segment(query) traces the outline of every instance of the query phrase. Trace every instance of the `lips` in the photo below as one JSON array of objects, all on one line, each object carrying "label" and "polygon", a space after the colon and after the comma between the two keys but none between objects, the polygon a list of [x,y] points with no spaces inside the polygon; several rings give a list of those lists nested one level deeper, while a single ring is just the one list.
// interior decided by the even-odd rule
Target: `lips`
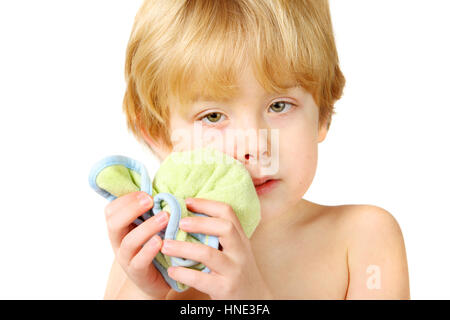
[{"label": "lips", "polygon": [[256,178],[252,178],[253,183],[255,187],[263,184],[269,180],[271,180],[271,177],[265,176],[266,177]]},{"label": "lips", "polygon": [[280,180],[279,179],[275,179],[269,178],[265,177],[267,178],[256,179],[252,180],[254,181],[255,188],[258,195],[258,196],[262,196],[268,194],[277,187],[278,184]]}]

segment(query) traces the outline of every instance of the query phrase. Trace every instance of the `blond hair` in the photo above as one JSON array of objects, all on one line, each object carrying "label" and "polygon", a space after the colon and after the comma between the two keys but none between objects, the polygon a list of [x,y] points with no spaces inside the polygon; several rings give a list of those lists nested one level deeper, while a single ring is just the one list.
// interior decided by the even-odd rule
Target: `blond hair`
[{"label": "blond hair", "polygon": [[294,82],[311,93],[319,109],[319,124],[329,127],[335,103],[342,95],[345,79],[340,69],[327,0],[226,0],[145,0],[136,15],[126,52],[125,78],[127,86],[123,102],[123,109],[127,118],[127,125],[138,140],[143,141],[141,129],[151,138],[173,148],[170,140],[169,105],[175,101],[185,108],[200,95],[217,100],[225,100],[235,96],[239,90],[235,84],[241,70],[250,61],[258,81],[268,93],[281,93]]}]

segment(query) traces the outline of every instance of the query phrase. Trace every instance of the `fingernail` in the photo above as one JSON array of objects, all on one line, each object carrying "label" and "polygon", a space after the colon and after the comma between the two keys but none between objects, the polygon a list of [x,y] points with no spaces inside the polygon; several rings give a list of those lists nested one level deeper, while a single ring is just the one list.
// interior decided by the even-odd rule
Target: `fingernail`
[{"label": "fingernail", "polygon": [[173,242],[170,240],[164,240],[162,250],[165,251],[173,247]]},{"label": "fingernail", "polygon": [[185,201],[186,204],[192,204],[193,202],[192,198],[186,198]]},{"label": "fingernail", "polygon": [[164,211],[160,211],[156,216],[156,221],[159,223],[165,222],[167,219],[167,213]]},{"label": "fingernail", "polygon": [[160,242],[159,238],[157,236],[153,236],[150,241],[151,244],[154,245],[158,245]]},{"label": "fingernail", "polygon": [[151,199],[149,195],[145,193],[140,193],[137,197],[138,200],[140,205],[146,207],[150,205],[151,201]]},{"label": "fingernail", "polygon": [[188,227],[190,225],[191,221],[192,220],[188,218],[184,218],[179,221],[179,226],[183,228],[184,227]]}]

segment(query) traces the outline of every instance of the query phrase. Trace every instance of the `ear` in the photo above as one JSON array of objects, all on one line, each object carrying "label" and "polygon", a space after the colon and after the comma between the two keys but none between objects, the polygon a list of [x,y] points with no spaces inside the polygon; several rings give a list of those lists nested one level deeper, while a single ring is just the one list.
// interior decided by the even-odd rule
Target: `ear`
[{"label": "ear", "polygon": [[324,122],[323,124],[319,126],[318,139],[318,143],[321,143],[326,137],[328,132],[329,126],[329,122]]},{"label": "ear", "polygon": [[152,138],[141,128],[140,127],[141,134],[147,145],[153,150],[155,155],[159,158],[160,161],[162,161],[172,152],[167,147],[161,143],[158,143]]}]

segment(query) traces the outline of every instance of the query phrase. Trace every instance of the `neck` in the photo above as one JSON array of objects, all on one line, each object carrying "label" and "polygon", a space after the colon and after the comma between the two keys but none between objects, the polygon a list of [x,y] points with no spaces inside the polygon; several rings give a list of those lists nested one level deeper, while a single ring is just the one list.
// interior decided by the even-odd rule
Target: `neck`
[{"label": "neck", "polygon": [[318,205],[302,198],[293,206],[292,206],[287,210],[283,212],[274,212],[270,215],[266,214],[262,214],[260,222],[255,230],[254,234],[252,235],[252,239],[256,239],[260,237],[264,239],[268,238],[266,234],[289,234],[289,231],[295,226],[300,226],[305,224],[310,221]]}]

